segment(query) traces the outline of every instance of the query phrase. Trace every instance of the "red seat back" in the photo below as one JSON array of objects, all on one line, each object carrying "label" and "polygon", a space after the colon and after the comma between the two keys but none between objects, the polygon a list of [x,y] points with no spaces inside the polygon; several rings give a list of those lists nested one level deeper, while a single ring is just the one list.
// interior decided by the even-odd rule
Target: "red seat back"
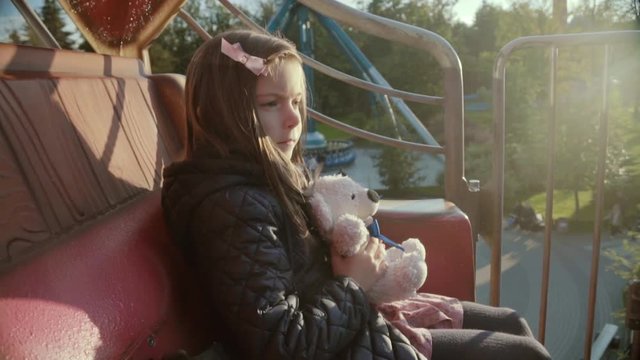
[{"label": "red seat back", "polygon": [[452,296],[462,300],[475,301],[475,260],[473,238],[469,220],[465,214],[453,204],[437,198],[429,200],[383,200],[376,216],[380,222],[381,232],[393,240],[401,242],[411,237],[419,238],[425,246],[427,254],[426,259],[428,267],[428,277],[420,291]]},{"label": "red seat back", "polygon": [[159,194],[163,166],[183,156],[182,139],[184,132],[183,78],[174,76],[146,76],[138,60],[66,51],[0,44],[0,358],[32,359],[113,358],[157,358],[182,347],[195,353],[205,347],[211,332],[196,320],[203,318],[203,306],[189,302],[194,287],[189,284],[184,265],[169,240],[161,214]]}]

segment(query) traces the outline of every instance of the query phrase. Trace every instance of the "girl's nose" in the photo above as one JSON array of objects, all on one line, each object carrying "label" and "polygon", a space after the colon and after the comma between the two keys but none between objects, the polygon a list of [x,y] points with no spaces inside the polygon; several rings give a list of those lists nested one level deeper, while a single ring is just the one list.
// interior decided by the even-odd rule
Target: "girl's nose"
[{"label": "girl's nose", "polygon": [[287,107],[287,112],[285,115],[285,126],[289,129],[294,128],[300,124],[301,120],[300,113],[298,108],[292,105],[291,105]]}]

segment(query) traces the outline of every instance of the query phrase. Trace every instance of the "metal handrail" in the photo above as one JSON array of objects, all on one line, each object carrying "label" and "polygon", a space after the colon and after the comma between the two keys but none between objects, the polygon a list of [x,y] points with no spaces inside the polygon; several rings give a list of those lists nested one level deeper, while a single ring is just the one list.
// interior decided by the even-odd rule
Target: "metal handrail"
[{"label": "metal handrail", "polygon": [[312,109],[308,109],[309,116],[321,122],[332,126],[338,129],[360,137],[371,141],[407,150],[419,151],[419,152],[435,154],[441,154],[446,150],[440,146],[427,145],[413,142],[404,141],[373,133],[351,126],[333,118],[316,111]]},{"label": "metal handrail", "polygon": [[443,68],[453,68],[461,71],[461,64],[457,53],[447,40],[438,34],[428,30],[358,10],[334,0],[297,0],[301,3],[313,10],[372,35],[398,43],[402,43],[411,47],[425,50],[433,56]]},{"label": "metal handrail", "polygon": [[441,105],[444,101],[443,97],[425,95],[396,89],[372,83],[358,78],[334,69],[314,59],[302,54],[304,63],[318,71],[343,82],[360,88],[395,97],[414,102],[435,105]]},{"label": "metal handrail", "polygon": [[[587,45],[602,45],[605,49],[602,90],[603,91],[600,116],[596,184],[596,205],[592,247],[592,260],[590,278],[588,316],[585,338],[584,359],[590,359],[594,324],[595,302],[601,238],[601,226],[604,203],[604,179],[608,130],[608,73],[611,45],[640,40],[640,30],[588,33],[530,36],[516,39],[505,45],[499,52],[494,63],[493,78],[494,133],[494,163],[492,177],[493,188],[484,190],[489,194],[491,201],[485,205],[490,206],[489,233],[492,245],[491,266],[491,304],[497,306],[500,302],[500,293],[502,234],[504,175],[506,66],[512,53],[525,48],[549,48],[551,52],[550,116],[548,125],[551,133],[556,127],[556,70],[557,52],[560,47]],[[553,173],[556,136],[551,135],[547,161],[548,176],[546,190],[545,229],[544,252],[541,296],[539,340],[544,344],[551,249],[551,230],[553,207],[553,192],[554,178]]]},{"label": "metal handrail", "polygon": [[[380,85],[364,80],[358,78],[335,69],[299,52],[299,55],[305,64],[322,73],[343,82],[360,88],[378,93],[387,95],[418,103],[437,105],[441,105],[444,101],[443,97],[425,95],[417,93],[400,90],[385,86]],[[206,40],[212,37],[184,9],[180,9],[178,16],[182,19],[193,29],[197,32],[201,39]],[[247,26],[254,30],[266,33],[267,32],[244,14],[241,20]],[[242,13],[239,9],[237,13]]]}]

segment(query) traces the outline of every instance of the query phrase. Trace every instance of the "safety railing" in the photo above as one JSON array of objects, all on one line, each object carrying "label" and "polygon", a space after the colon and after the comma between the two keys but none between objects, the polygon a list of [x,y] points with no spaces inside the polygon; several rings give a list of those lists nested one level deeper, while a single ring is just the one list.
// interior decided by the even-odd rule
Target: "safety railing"
[{"label": "safety railing", "polygon": [[523,37],[511,41],[501,49],[496,58],[493,73],[494,138],[494,152],[492,178],[489,182],[493,186],[482,189],[483,199],[489,199],[482,205],[488,209],[482,213],[488,215],[481,222],[488,226],[486,234],[489,238],[492,248],[491,258],[490,301],[492,305],[499,305],[501,273],[504,174],[505,142],[505,104],[506,68],[511,55],[516,51],[527,48],[541,48],[550,50],[549,112],[547,125],[549,132],[546,160],[547,164],[545,224],[538,339],[544,344],[545,339],[551,251],[554,175],[556,146],[557,84],[557,62],[559,49],[588,45],[604,47],[604,54],[602,76],[602,93],[598,132],[598,148],[595,193],[595,208],[590,277],[588,298],[587,321],[584,350],[584,359],[592,359],[592,345],[601,238],[604,201],[604,184],[608,134],[609,82],[608,71],[614,44],[640,42],[640,31],[617,31],[611,32],[568,34]]}]

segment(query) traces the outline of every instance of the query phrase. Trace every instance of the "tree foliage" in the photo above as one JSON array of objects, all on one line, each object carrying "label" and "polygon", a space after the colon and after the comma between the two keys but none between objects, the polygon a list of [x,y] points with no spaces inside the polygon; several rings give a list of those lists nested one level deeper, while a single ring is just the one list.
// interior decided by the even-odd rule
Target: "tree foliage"
[{"label": "tree foliage", "polygon": [[424,178],[418,172],[417,163],[418,155],[400,149],[387,147],[382,150],[374,159],[374,161],[377,167],[381,178],[381,183],[386,186],[389,191],[397,193],[401,193],[405,190],[418,187]]},{"label": "tree foliage", "polygon": [[[153,72],[164,73],[171,72],[184,74],[192,55],[195,51],[203,42],[199,35],[188,26],[189,25],[177,16],[165,29],[159,38],[154,41],[149,49]],[[237,21],[215,0],[206,0],[201,2],[195,1],[191,1],[186,3],[183,8],[210,34],[215,34],[226,30],[237,25]]]},{"label": "tree foliage", "polygon": [[65,30],[66,24],[63,18],[63,9],[58,5],[56,0],[44,0],[40,13],[42,20],[47,26],[50,32],[62,48],[67,49],[73,49],[74,42],[71,39],[72,32],[68,30]]},{"label": "tree foliage", "polygon": [[[66,19],[66,15],[56,0],[44,0],[41,7],[36,10],[37,14],[49,31],[53,37],[63,49],[75,49],[76,45],[72,36],[74,32],[68,29],[69,25]],[[45,46],[36,33],[26,22],[21,29],[12,29],[8,37],[11,42],[15,44],[26,44],[38,46]]]}]

